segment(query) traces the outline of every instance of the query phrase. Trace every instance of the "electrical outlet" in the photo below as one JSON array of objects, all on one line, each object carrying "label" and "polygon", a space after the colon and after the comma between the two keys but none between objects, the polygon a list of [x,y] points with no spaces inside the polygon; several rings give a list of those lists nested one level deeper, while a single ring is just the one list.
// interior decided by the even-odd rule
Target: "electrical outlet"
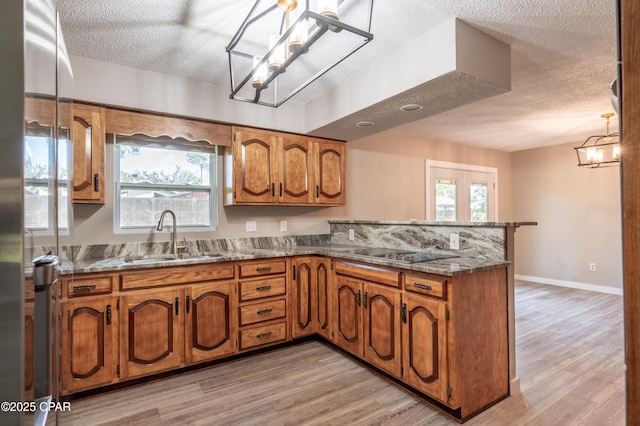
[{"label": "electrical outlet", "polygon": [[590,263],[589,264],[589,271],[593,272],[597,271],[597,267],[596,263],[592,263],[594,262]]},{"label": "electrical outlet", "polygon": [[246,221],[245,224],[246,232],[256,232],[257,230],[257,225],[256,221]]},{"label": "electrical outlet", "polygon": [[352,241],[355,239],[355,234],[353,229],[349,229],[348,234],[348,239]]},{"label": "electrical outlet", "polygon": [[288,227],[287,220],[281,220],[280,223],[280,231],[282,232],[286,232]]},{"label": "electrical outlet", "polygon": [[455,250],[459,250],[459,234],[453,233],[451,233],[450,236],[450,249]]}]

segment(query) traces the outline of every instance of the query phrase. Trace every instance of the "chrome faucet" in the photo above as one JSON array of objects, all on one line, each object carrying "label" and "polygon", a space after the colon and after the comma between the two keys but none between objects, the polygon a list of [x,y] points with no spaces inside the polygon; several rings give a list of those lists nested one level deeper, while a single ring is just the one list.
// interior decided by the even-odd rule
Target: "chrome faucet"
[{"label": "chrome faucet", "polygon": [[178,254],[178,250],[186,248],[186,244],[184,245],[177,245],[177,227],[176,216],[173,211],[167,209],[162,212],[156,229],[158,231],[163,231],[163,222],[166,214],[169,213],[172,217],[173,221],[172,238],[172,249],[171,254],[176,255]]}]

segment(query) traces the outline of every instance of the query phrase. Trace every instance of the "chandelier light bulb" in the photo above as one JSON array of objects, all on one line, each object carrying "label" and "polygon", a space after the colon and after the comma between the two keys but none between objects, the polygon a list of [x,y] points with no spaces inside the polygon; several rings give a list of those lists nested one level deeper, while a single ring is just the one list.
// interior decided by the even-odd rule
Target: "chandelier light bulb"
[{"label": "chandelier light bulb", "polygon": [[289,51],[292,53],[297,52],[304,45],[307,40],[308,34],[308,29],[307,20],[305,19],[296,24],[292,33],[290,37],[289,47]]},{"label": "chandelier light bulb", "polygon": [[338,20],[338,4],[337,0],[318,0],[317,12],[322,15],[333,19]]},{"label": "chandelier light bulb", "polygon": [[253,57],[253,67],[255,71],[253,75],[252,86],[256,88],[263,84],[267,76],[267,64],[265,63],[259,64],[263,60],[263,56],[258,55]]},{"label": "chandelier light bulb", "polygon": [[285,59],[285,48],[284,43],[277,44],[280,38],[280,34],[272,34],[269,39],[269,50],[271,50],[275,47],[272,54],[269,57],[268,68],[271,73],[281,66]]}]

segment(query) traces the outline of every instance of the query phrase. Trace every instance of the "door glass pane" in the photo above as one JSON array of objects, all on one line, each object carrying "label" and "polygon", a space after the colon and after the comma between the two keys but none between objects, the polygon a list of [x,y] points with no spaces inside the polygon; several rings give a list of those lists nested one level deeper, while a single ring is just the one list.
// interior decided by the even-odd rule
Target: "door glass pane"
[{"label": "door glass pane", "polygon": [[436,203],[436,221],[456,221],[456,180],[437,179],[435,183]]},{"label": "door glass pane", "polygon": [[474,222],[486,222],[488,219],[488,188],[486,183],[471,183],[469,189],[470,187],[470,220]]}]

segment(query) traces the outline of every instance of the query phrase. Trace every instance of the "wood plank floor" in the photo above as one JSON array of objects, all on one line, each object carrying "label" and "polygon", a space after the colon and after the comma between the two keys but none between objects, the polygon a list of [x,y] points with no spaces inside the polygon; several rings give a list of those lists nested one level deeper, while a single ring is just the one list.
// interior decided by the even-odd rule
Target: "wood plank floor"
[{"label": "wood plank floor", "polygon": [[[72,401],[72,413],[59,413],[60,425],[413,425],[453,425],[457,423],[440,414],[345,356],[318,342],[311,342],[274,352],[94,397]],[[523,394],[510,397],[465,423],[469,425],[580,425],[589,426],[624,425],[624,375],[622,298],[618,296],[519,282],[516,287],[516,322],[518,373]]]}]

